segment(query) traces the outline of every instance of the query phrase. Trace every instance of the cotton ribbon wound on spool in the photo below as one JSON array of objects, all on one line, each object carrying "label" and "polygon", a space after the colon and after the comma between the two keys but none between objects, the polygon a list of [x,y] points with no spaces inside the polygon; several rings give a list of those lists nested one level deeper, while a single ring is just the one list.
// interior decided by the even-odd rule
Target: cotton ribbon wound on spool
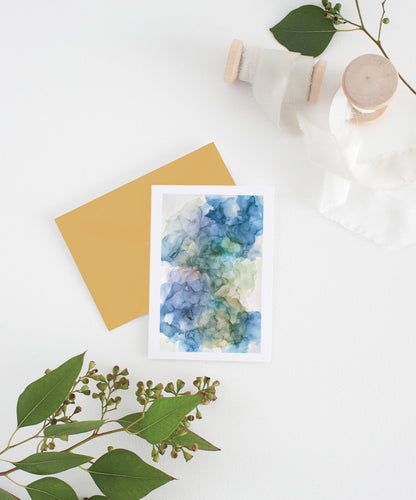
[{"label": "cotton ribbon wound on spool", "polygon": [[[387,118],[367,132],[357,125],[371,124],[379,120],[385,114],[397,90],[398,84],[398,74],[391,62],[384,57],[373,54],[368,54],[357,58],[348,65],[343,75],[342,86],[334,96],[329,113],[329,131],[301,117],[300,122],[304,135],[309,155],[314,163],[341,176],[373,189],[393,189],[414,182],[416,178],[416,160],[414,147],[397,149],[392,141],[391,124]],[[363,149],[367,149],[367,141],[370,139],[382,144],[393,143],[384,154],[380,154],[380,147],[373,148],[372,152],[363,154]],[[321,148],[321,143],[325,143],[325,150]]]},{"label": "cotton ribbon wound on spool", "polygon": [[228,83],[233,83],[238,79],[252,85],[253,94],[257,102],[261,107],[279,127],[289,132],[297,134],[301,133],[298,121],[298,107],[303,104],[312,103],[317,103],[318,101],[327,63],[321,60],[316,65],[313,57],[303,56],[297,53],[265,49],[245,49],[241,40],[234,40],[231,45],[226,65],[224,79]]},{"label": "cotton ribbon wound on spool", "polygon": [[352,111],[350,120],[356,124],[368,124],[378,120],[384,115],[388,108],[389,104],[398,90],[399,80],[398,72],[393,65],[387,58],[373,54],[367,54],[354,59],[347,67],[343,74],[342,85],[343,90],[352,107]]},{"label": "cotton ribbon wound on spool", "polygon": [[414,99],[405,92],[399,92],[395,100],[391,103],[397,89],[396,71],[391,69],[391,63],[383,58],[377,68],[365,67],[361,63],[375,61],[381,56],[369,55],[354,61],[345,70],[342,87],[337,91],[332,101],[329,114],[329,130],[302,117],[299,117],[311,161],[326,171],[319,211],[331,220],[377,243],[393,248],[402,247],[416,242],[416,132],[413,127],[406,126],[413,115]]}]

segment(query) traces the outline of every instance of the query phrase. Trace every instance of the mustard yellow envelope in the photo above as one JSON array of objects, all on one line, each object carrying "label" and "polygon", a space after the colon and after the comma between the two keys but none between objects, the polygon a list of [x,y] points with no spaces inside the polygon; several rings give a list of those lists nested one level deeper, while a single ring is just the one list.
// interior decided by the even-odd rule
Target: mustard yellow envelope
[{"label": "mustard yellow envelope", "polygon": [[111,330],[148,312],[149,298],[150,224],[151,196],[151,185],[235,185],[213,142],[212,143],[156,170],[55,219],[59,229],[92,296],[108,329]]}]

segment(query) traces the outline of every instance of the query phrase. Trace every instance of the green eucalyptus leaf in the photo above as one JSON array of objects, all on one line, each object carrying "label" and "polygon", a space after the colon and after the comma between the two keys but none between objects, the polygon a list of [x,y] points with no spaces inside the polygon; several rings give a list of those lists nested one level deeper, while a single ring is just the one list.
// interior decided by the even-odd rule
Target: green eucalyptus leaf
[{"label": "green eucalyptus leaf", "polygon": [[17,498],[15,497],[6,491],[2,489],[0,489],[0,500],[14,500]]},{"label": "green eucalyptus leaf", "polygon": [[17,405],[17,419],[19,428],[40,423],[55,412],[64,401],[81,370],[85,353],[70,359],[60,366],[29,385],[20,396]]},{"label": "green eucalyptus leaf", "polygon": [[107,453],[101,457],[89,468],[89,472],[92,478],[100,490],[112,500],[136,500],[142,498],[154,489],[159,487],[174,479],[170,476],[159,470],[147,464],[139,457],[130,451],[122,449],[117,449]]},{"label": "green eucalyptus leaf", "polygon": [[201,437],[189,430],[188,429],[186,434],[181,436],[173,434],[171,438],[175,443],[190,450],[195,443],[198,447],[198,449],[208,451],[220,451],[220,449],[210,443]]},{"label": "green eucalyptus leaf", "polygon": [[83,455],[79,455],[68,452],[45,452],[31,455],[21,461],[12,463],[19,469],[34,474],[45,475],[58,473],[78,466],[92,460],[92,457]]},{"label": "green eucalyptus leaf", "polygon": [[337,31],[333,24],[332,20],[324,17],[325,10],[315,5],[305,5],[292,11],[280,22],[270,29],[277,41],[291,51],[300,53],[304,55],[316,57],[324,51]]},{"label": "green eucalyptus leaf", "polygon": [[36,481],[26,486],[26,488],[32,500],[78,500],[78,496],[72,488],[68,484],[61,480],[53,477],[47,477]]},{"label": "green eucalyptus leaf", "polygon": [[[129,428],[129,432],[133,433],[153,444],[159,443],[170,437],[185,416],[195,409],[201,403],[202,395],[189,395],[185,396],[171,397],[156,399],[145,414],[143,418]],[[121,418],[117,422],[125,428],[141,418],[142,413],[134,413]]]},{"label": "green eucalyptus leaf", "polygon": [[48,427],[44,430],[44,435],[47,437],[58,437],[71,435],[83,433],[100,428],[104,424],[104,420],[88,420],[90,421],[72,422],[70,423],[53,425]]}]

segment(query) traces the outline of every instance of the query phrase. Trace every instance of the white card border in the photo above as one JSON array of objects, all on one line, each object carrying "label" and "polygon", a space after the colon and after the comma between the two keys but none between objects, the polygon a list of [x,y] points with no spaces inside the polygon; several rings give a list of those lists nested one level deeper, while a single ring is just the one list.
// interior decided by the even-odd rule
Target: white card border
[{"label": "white card border", "polygon": [[[251,361],[270,362],[272,346],[272,320],[273,264],[273,229],[274,207],[274,188],[263,186],[209,186],[153,185],[151,200],[151,229],[150,252],[150,270],[148,356],[153,359],[192,360],[239,361]],[[160,323],[160,301],[161,267],[160,263],[161,249],[162,217],[162,203],[164,194],[237,195],[256,195],[263,196],[264,202],[263,227],[262,297],[261,326],[261,351],[257,353],[221,353],[199,352],[162,352],[159,347]]]}]

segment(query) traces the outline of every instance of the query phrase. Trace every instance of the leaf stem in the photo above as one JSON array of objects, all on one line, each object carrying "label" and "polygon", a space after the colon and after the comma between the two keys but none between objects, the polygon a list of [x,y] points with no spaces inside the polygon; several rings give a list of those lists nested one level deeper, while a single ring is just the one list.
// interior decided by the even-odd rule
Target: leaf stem
[{"label": "leaf stem", "polygon": [[9,440],[5,449],[0,452],[0,455],[4,453],[10,449],[11,447],[11,443],[14,437],[19,429],[19,427],[17,427],[12,434]]},{"label": "leaf stem", "polygon": [[25,489],[26,489],[26,486],[17,482],[7,475],[5,477],[10,481],[16,485],[21,487]]},{"label": "leaf stem", "polygon": [[383,0],[381,5],[382,7],[382,12],[379,24],[378,36],[377,40],[380,44],[381,32],[383,24],[383,21],[385,13],[385,6],[386,0]]},{"label": "leaf stem", "polygon": [[364,24],[360,8],[358,0],[355,0],[355,3],[356,7],[359,17],[361,25],[361,26],[364,30]]},{"label": "leaf stem", "polygon": [[11,473],[19,469],[16,467],[13,468],[7,471],[0,472],[0,476],[6,476]]}]

